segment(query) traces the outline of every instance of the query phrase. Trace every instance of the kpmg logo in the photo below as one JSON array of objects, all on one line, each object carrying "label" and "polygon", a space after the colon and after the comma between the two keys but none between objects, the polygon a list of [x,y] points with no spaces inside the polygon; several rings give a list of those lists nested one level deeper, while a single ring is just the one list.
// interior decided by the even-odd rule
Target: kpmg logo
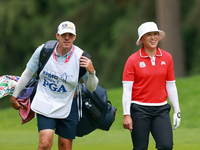
[{"label": "kpmg logo", "polygon": [[43,72],[42,73],[44,77],[43,86],[48,88],[52,91],[63,93],[63,92],[67,92],[66,88],[65,87],[65,86],[67,82],[68,77],[74,77],[71,75],[67,75],[67,73],[60,74],[52,71],[45,68]]},{"label": "kpmg logo", "polygon": [[64,29],[68,27],[68,24],[63,24],[62,27],[62,29]]},{"label": "kpmg logo", "polygon": [[58,76],[50,73],[46,71],[43,71],[43,75],[49,78],[54,79],[58,79]]}]

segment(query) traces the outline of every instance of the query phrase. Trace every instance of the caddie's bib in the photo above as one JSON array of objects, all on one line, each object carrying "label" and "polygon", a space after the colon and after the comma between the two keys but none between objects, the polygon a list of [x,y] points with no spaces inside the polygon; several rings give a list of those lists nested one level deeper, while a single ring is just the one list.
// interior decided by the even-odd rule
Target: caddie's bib
[{"label": "caddie's bib", "polygon": [[66,118],[69,114],[71,110],[71,107],[73,99],[74,93],[78,84],[79,68],[80,68],[79,63],[80,56],[82,55],[83,51],[84,50],[82,50],[76,46],[74,46],[74,50],[71,55],[69,59],[69,60],[64,63],[60,63],[56,61],[53,57],[54,54],[52,54],[42,71],[40,73],[40,77],[35,97],[34,98],[31,105],[31,109],[37,113],[38,113],[47,117],[54,118]]}]

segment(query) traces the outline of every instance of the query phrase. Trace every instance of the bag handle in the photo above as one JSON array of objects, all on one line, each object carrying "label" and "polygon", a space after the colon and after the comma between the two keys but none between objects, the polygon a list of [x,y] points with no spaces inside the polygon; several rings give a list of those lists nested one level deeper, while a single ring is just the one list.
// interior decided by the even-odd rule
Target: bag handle
[{"label": "bag handle", "polygon": [[[86,73],[86,69],[84,67],[80,67],[79,76],[79,81],[81,77]],[[92,57],[88,52],[84,51],[82,55],[83,56],[87,57],[87,58],[91,59]]]}]

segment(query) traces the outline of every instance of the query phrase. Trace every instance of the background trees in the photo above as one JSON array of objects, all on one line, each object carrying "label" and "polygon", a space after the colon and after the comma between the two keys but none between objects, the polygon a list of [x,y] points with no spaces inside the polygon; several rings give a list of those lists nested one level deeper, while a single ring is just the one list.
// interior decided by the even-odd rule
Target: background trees
[{"label": "background trees", "polygon": [[159,25],[160,28],[165,31],[167,35],[165,39],[161,43],[160,41],[160,46],[164,49],[170,52],[171,55],[172,53],[174,64],[175,76],[182,77],[185,75],[185,70],[184,53],[182,36],[181,27],[180,29],[181,25],[181,1],[179,0],[173,1],[175,0],[157,0],[157,21]]},{"label": "background trees", "polygon": [[116,87],[121,86],[121,80],[123,68],[128,56],[138,50],[140,47],[136,46],[135,43],[138,37],[137,30],[140,24],[146,21],[155,21],[161,29],[165,31],[167,35],[166,39],[160,43],[162,48],[169,52],[173,55],[175,68],[176,77],[199,74],[200,70],[200,49],[199,41],[200,23],[198,17],[200,9],[200,1],[194,0],[175,1],[171,0],[166,1],[162,0],[153,1],[145,0],[141,1],[135,0],[86,0],[88,1],[80,0],[51,0],[30,0],[26,1],[22,0],[0,0],[0,69],[1,75],[8,74],[20,75],[24,69],[28,60],[36,48],[48,40],[55,39],[56,30],[59,23],[66,20],[70,20],[76,24],[77,30],[77,38],[74,45],[80,46],[83,50],[88,51],[93,57],[93,62],[97,71],[97,74],[100,80],[100,84],[106,88]]}]

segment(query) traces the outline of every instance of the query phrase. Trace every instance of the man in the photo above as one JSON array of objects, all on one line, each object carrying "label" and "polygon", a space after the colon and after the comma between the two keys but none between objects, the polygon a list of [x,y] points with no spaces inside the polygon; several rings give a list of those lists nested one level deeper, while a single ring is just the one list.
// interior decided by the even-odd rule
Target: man
[{"label": "man", "polygon": [[[54,128],[56,133],[58,136],[58,146],[59,150],[72,150],[72,142],[75,138],[76,130],[76,126],[79,118],[78,111],[77,101],[72,97],[75,97],[78,84],[79,72],[79,67],[84,67],[87,71],[85,75],[82,78],[88,90],[93,91],[96,89],[98,83],[98,79],[95,74],[95,70],[91,60],[86,57],[82,56],[83,50],[73,44],[76,38],[76,31],[75,26],[72,22],[66,21],[60,24],[57,31],[56,36],[58,43],[49,59],[44,67],[40,72],[38,84],[36,93],[33,100],[31,104],[31,109],[37,113],[37,117],[39,136],[39,143],[38,150],[47,150],[51,149],[53,142]],[[40,52],[44,44],[38,47],[27,64],[26,68],[22,74],[20,80],[19,80],[11,97],[11,103],[13,108],[18,110],[24,107],[17,102],[17,97],[36,71],[38,70],[39,58]]]}]

